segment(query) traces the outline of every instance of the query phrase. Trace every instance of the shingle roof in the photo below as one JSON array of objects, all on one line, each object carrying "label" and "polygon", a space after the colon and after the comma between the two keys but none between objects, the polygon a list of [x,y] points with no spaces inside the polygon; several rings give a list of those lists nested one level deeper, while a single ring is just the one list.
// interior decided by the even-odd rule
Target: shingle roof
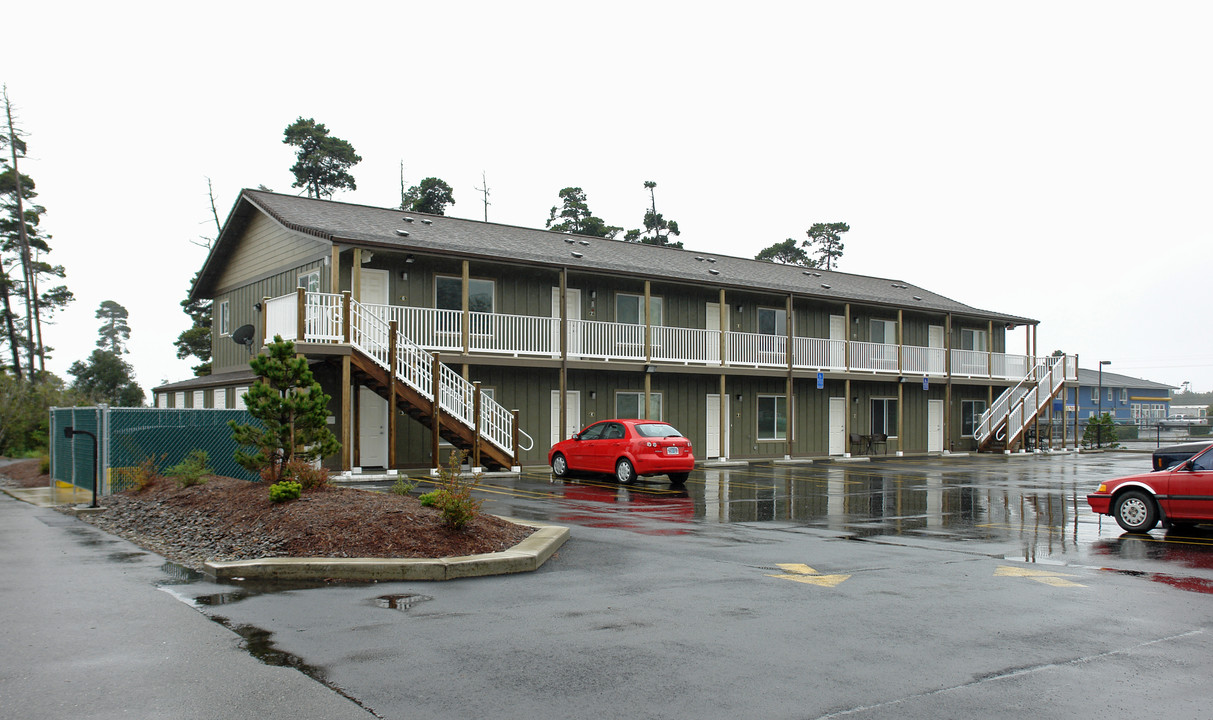
[{"label": "shingle roof", "polygon": [[[1177,387],[1157,382],[1110,372],[1106,370],[1102,372],[1102,387],[1127,388],[1169,390],[1178,389]],[[1080,367],[1078,371],[1078,382],[1080,386],[1098,386],[1100,382],[1100,374],[1098,370],[1085,369]]]},{"label": "shingle roof", "polygon": [[1033,319],[977,309],[904,281],[832,271],[818,270],[722,255],[599,238],[589,238],[550,231],[265,192],[245,189],[241,196],[288,228],[330,241],[357,246],[493,260],[690,283],[703,286],[788,293],[840,302],[857,302],[960,315],[1016,324],[1035,324]]}]

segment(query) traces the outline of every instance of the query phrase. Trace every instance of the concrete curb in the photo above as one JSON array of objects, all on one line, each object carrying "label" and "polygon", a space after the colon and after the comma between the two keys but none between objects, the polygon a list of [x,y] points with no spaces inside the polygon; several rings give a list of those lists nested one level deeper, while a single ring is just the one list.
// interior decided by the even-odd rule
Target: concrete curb
[{"label": "concrete curb", "polygon": [[570,536],[569,528],[530,521],[523,522],[502,518],[525,526],[537,528],[536,532],[511,549],[495,553],[439,558],[268,558],[254,560],[204,563],[205,572],[217,579],[332,580],[377,581],[437,581],[534,571],[541,567]]}]

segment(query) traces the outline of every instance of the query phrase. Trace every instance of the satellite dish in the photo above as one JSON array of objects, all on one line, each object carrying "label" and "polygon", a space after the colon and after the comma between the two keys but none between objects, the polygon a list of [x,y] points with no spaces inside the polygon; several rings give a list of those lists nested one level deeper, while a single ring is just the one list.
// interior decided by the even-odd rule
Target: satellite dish
[{"label": "satellite dish", "polygon": [[247,345],[251,346],[255,332],[255,327],[250,324],[246,324],[239,327],[232,333],[231,338],[235,343],[242,345]]}]

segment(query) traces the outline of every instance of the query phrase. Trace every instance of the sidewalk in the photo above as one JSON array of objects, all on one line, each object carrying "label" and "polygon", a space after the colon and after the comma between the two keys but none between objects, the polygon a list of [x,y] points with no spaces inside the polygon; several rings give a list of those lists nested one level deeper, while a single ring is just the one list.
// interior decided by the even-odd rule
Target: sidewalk
[{"label": "sidewalk", "polygon": [[263,665],[240,647],[241,638],[158,587],[173,580],[162,568],[163,559],[74,518],[0,493],[0,648],[0,720],[11,718],[168,718],[297,720],[308,717],[365,720],[374,716],[345,697],[293,669]]}]

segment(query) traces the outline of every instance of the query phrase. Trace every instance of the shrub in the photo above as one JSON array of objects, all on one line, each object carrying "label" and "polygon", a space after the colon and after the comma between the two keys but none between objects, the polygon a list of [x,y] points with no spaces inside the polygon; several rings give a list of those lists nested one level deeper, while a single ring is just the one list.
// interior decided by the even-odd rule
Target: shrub
[{"label": "shrub", "polygon": [[292,459],[283,464],[280,476],[284,479],[289,479],[299,483],[304,491],[309,491],[327,488],[329,481],[329,470],[323,466],[315,467],[309,462],[298,459]]},{"label": "shrub", "polygon": [[402,478],[398,478],[390,489],[393,494],[404,496],[409,494],[416,486],[416,483],[410,479]]},{"label": "shrub", "polygon": [[146,457],[139,465],[132,469],[129,478],[133,489],[138,493],[144,492],[156,482],[160,477],[158,466],[165,461],[166,455],[162,454],[159,458],[152,456]]},{"label": "shrub", "polygon": [[208,463],[208,455],[204,450],[195,449],[181,462],[167,469],[166,475],[175,479],[180,486],[184,488],[204,483],[203,477],[212,473]]},{"label": "shrub", "polygon": [[270,486],[269,492],[271,501],[277,503],[285,502],[299,498],[302,492],[302,487],[299,483],[288,480],[282,480]]},{"label": "shrub", "polygon": [[453,529],[462,530],[479,512],[482,501],[472,498],[472,492],[480,481],[480,474],[475,474],[465,479],[459,471],[464,454],[452,450],[447,467],[439,469],[440,488],[419,497],[422,506],[431,506],[440,511],[446,524]]}]

